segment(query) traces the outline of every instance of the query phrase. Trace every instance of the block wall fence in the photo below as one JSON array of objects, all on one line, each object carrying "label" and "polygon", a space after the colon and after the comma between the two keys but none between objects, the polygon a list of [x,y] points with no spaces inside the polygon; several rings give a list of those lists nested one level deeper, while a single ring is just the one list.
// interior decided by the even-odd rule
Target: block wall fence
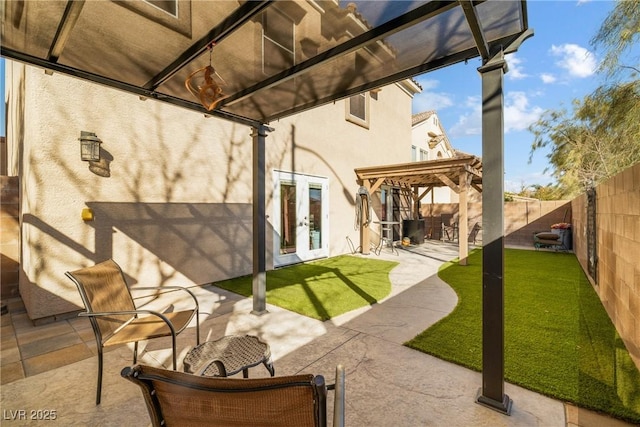
[{"label": "block wall fence", "polygon": [[587,226],[587,195],[581,195],[572,201],[574,236],[574,250],[579,261],[597,293],[636,365],[640,370],[640,162],[596,187],[596,244],[597,264],[596,277],[591,277],[588,273],[587,242],[586,234]]},{"label": "block wall fence", "polygon": [[[528,247],[533,249],[533,237],[535,233],[543,231],[550,231],[552,224],[563,222],[572,223],[571,201],[565,200],[559,201],[529,201],[505,202],[504,211],[505,235],[505,245],[513,247]],[[441,239],[441,214],[453,214],[453,223],[458,221],[458,203],[448,203],[446,204],[423,205],[421,211],[422,215],[426,222],[427,234],[436,239]],[[473,202],[468,204],[468,227],[471,232],[475,224],[482,225],[482,202]],[[482,238],[481,229],[476,238],[476,244],[481,246]]]}]

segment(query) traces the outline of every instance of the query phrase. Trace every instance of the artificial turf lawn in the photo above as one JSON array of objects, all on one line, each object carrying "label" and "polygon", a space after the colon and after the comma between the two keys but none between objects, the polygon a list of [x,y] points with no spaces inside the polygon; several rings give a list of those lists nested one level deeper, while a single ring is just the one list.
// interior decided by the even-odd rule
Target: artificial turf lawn
[{"label": "artificial turf lawn", "polygon": [[[266,272],[266,298],[269,303],[315,319],[326,320],[358,308],[375,303],[390,294],[391,288],[389,272],[399,263],[344,255],[308,263],[300,264]],[[214,283],[219,287],[247,297],[252,295],[252,276],[246,276]]]},{"label": "artificial turf lawn", "polygon": [[[551,397],[615,416],[636,423],[640,423],[640,374],[614,327],[598,297],[573,254],[509,249],[505,249],[504,300],[504,360],[505,380]],[[458,304],[451,314],[405,344],[410,347],[480,372],[482,361],[482,250],[470,253],[467,266],[459,266],[456,260],[443,265],[438,275],[453,288],[458,296]]]}]

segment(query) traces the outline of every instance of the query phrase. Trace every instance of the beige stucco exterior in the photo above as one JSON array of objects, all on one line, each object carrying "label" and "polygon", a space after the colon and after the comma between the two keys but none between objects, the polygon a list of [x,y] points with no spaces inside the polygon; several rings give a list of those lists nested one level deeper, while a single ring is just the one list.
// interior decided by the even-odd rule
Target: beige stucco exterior
[{"label": "beige stucco exterior", "polygon": [[[9,174],[20,176],[21,260],[20,291],[31,319],[58,316],[81,308],[77,290],[63,273],[112,257],[122,266],[132,285],[203,284],[252,273],[252,143],[251,128],[168,105],[59,74],[47,75],[41,69],[7,61],[8,120]],[[349,241],[358,242],[358,232],[354,227],[355,167],[409,161],[411,139],[411,85],[393,84],[383,88],[375,100],[369,99],[369,128],[347,121],[344,100],[268,124],[275,129],[267,138],[267,181],[271,181],[272,170],[284,170],[329,178],[329,257],[351,251]],[[100,176],[89,170],[89,164],[80,160],[79,138],[81,131],[94,132],[102,141],[102,159],[108,159],[109,177]],[[268,217],[272,211],[273,183],[265,182]],[[83,221],[81,217],[83,208],[93,209],[95,221]],[[267,253],[273,248],[273,234],[268,232]],[[267,254],[268,269],[272,267],[272,253]]]}]

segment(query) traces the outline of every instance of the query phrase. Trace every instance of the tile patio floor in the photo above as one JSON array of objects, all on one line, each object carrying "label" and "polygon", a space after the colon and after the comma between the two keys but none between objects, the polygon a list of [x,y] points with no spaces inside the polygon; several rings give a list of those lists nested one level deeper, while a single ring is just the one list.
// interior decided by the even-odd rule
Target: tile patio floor
[{"label": "tile patio floor", "polygon": [[[403,343],[451,311],[456,303],[456,294],[435,275],[439,264],[457,256],[457,248],[450,244],[431,242],[411,251],[401,250],[399,256],[382,250],[380,257],[401,262],[391,273],[392,294],[379,304],[347,314],[327,322],[320,322],[268,305],[268,313],[259,317],[250,314],[252,300],[209,286],[192,288],[199,298],[201,310],[201,340],[206,341],[230,334],[254,334],[270,344],[277,376],[306,372],[323,375],[331,382],[336,363],[346,367],[346,426],[542,426],[623,427],[629,424],[563,403],[506,383],[505,391],[514,401],[511,416],[506,416],[474,403],[475,395],[482,382],[481,374],[404,347]],[[43,421],[28,419],[31,411],[55,411],[57,424],[67,426],[148,426],[149,419],[138,387],[120,378],[120,370],[132,363],[130,347],[122,346],[106,352],[101,406],[94,405],[97,364],[95,339],[87,319],[74,318],[34,327],[19,300],[8,301],[9,314],[2,315],[0,358],[0,425],[5,426],[42,425]],[[171,368],[170,340],[161,339],[148,344],[140,358],[141,362]],[[195,341],[195,327],[178,336],[179,362]],[[249,369],[251,377],[269,375],[263,365]]]}]

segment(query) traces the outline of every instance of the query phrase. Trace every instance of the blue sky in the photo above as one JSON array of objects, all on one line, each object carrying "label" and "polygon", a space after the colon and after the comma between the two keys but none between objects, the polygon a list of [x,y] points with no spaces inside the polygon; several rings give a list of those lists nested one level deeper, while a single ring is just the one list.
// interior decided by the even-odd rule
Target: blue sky
[{"label": "blue sky", "polygon": [[[517,53],[506,57],[509,69],[504,80],[505,108],[505,191],[519,191],[524,186],[535,184],[544,185],[555,182],[548,171],[545,175],[544,170],[548,166],[547,151],[536,151],[530,164],[529,160],[533,136],[527,129],[545,110],[566,108],[571,111],[572,99],[581,99],[605,82],[603,76],[594,72],[604,52],[594,51],[589,43],[615,5],[614,1],[554,1],[528,0],[529,27],[533,28],[535,35],[524,42]],[[481,61],[477,60],[422,75],[416,78],[423,88],[423,92],[413,100],[413,114],[435,109],[454,148],[469,153],[482,156],[481,129],[481,79],[477,71]]]}]

